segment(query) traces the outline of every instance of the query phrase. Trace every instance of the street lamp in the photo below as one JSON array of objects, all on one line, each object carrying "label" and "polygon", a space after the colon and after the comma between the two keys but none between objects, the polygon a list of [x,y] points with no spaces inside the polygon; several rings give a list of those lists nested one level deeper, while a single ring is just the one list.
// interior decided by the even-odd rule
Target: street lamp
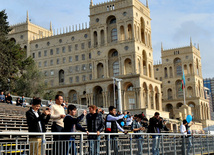
[{"label": "street lamp", "polygon": [[122,79],[120,79],[113,77],[113,81],[114,91],[114,106],[116,107],[115,92],[115,84],[117,81],[118,91],[118,107],[117,107],[120,112],[122,112],[122,101],[121,97],[122,99],[121,94],[121,83]]}]

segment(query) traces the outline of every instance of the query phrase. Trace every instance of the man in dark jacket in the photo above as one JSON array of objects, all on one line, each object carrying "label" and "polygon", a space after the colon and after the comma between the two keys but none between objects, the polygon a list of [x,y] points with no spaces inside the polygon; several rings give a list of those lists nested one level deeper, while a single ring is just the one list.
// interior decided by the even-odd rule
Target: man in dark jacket
[{"label": "man in dark jacket", "polygon": [[[69,105],[67,110],[68,112],[69,113],[65,116],[64,121],[64,132],[76,132],[76,130],[80,130],[84,132],[86,132],[85,128],[82,127],[79,123],[84,117],[87,113],[87,112],[88,111],[84,110],[83,114],[76,118],[75,118],[77,111],[77,110],[76,106],[72,105]],[[63,150],[67,149],[66,151],[66,155],[68,155],[71,151],[71,155],[75,155],[77,154],[76,152],[75,135],[69,136],[71,135],[66,135],[65,137],[64,135],[64,140],[69,141],[69,145],[65,144],[69,147],[65,147]]]},{"label": "man in dark jacket", "polygon": [[89,155],[99,155],[100,149],[100,136],[99,136],[102,131],[103,131],[104,127],[104,122],[102,114],[96,112],[97,107],[95,105],[91,105],[90,107],[89,105],[89,112],[90,112],[86,117],[87,127],[89,134],[90,132],[97,133],[97,135],[92,135],[88,136],[89,144]]},{"label": "man in dark jacket", "polygon": [[[150,117],[148,131],[146,132],[151,133],[159,133],[157,134],[161,133],[162,126],[163,126],[159,116],[161,115],[157,112],[156,111],[154,115],[151,119]],[[153,136],[153,140],[152,151],[153,155],[159,155],[159,151],[160,137],[159,135],[153,135],[152,138]]]},{"label": "man in dark jacket", "polygon": [[[39,109],[41,106],[41,100],[37,98],[33,100],[32,107],[26,113],[27,122],[28,126],[28,131],[31,132],[46,132],[46,129],[45,124],[47,124],[50,118],[50,111],[46,110],[45,110],[43,114],[40,113]],[[30,136],[30,155],[33,155],[38,153],[38,155],[41,155],[41,143],[42,141],[41,136]]]}]

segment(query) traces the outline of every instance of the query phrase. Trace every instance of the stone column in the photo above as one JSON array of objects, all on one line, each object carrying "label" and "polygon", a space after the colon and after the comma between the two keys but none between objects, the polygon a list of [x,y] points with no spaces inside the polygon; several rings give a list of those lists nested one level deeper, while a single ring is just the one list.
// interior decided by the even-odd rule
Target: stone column
[{"label": "stone column", "polygon": [[122,41],[121,40],[120,27],[121,26],[117,24],[117,37],[118,41]]},{"label": "stone column", "polygon": [[101,44],[101,32],[99,28],[97,31],[97,38],[98,46],[102,45]]},{"label": "stone column", "polygon": [[105,40],[105,44],[106,46],[108,42],[107,37],[107,28],[105,25],[104,32],[105,37],[104,35]]},{"label": "stone column", "polygon": [[102,93],[103,101],[103,107],[105,107],[105,103],[106,105],[105,100],[105,92]]},{"label": "stone column", "polygon": [[124,28],[125,36],[125,40],[129,39],[128,38],[128,30],[127,23],[125,23]]},{"label": "stone column", "polygon": [[151,109],[150,99],[149,95],[150,97],[150,94],[148,90],[146,91],[147,103],[146,104],[148,109]]}]

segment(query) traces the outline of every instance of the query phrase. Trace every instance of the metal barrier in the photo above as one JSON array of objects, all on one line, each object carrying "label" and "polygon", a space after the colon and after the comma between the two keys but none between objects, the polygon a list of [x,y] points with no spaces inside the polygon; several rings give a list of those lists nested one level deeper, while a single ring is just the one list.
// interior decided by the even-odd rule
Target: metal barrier
[{"label": "metal barrier", "polygon": [[[94,139],[88,139],[88,135],[84,133],[77,132],[77,133],[38,133],[6,132],[0,132],[0,155],[7,154],[12,154],[25,155],[29,154],[38,155],[64,155],[75,154],[75,152],[79,155],[96,155],[96,153],[106,155],[137,155],[148,154],[146,155],[154,154],[155,151],[165,155],[196,154],[210,154],[214,153],[214,135],[202,134],[188,135],[191,137],[186,138],[181,134],[171,134],[167,133],[157,134],[149,134],[145,133],[139,134],[134,133],[122,134],[124,133],[111,134],[101,133],[98,139],[95,133],[90,133],[89,136],[95,136]],[[61,135],[61,137],[70,136],[75,136],[75,139],[54,141],[53,138],[54,135]],[[32,136],[40,136],[36,138],[32,138]]]}]

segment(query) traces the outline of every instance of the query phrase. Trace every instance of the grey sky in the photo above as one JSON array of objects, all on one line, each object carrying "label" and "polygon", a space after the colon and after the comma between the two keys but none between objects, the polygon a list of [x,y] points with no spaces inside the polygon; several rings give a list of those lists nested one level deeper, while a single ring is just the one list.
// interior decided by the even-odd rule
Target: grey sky
[{"label": "grey sky", "polygon": [[[214,20],[214,0],[149,0],[149,5],[151,13],[152,23],[152,39],[154,55],[154,60],[160,60],[161,55],[160,51],[161,43],[162,41],[164,49],[180,47],[189,45],[191,35],[193,43],[200,44],[200,48],[202,60],[203,77],[214,77],[214,73],[212,69],[214,68]],[[10,24],[14,24],[25,21],[26,17],[26,11],[28,10],[31,21],[36,24],[49,29],[49,22],[52,21],[53,29],[61,28],[72,25],[82,23],[89,22],[89,8],[90,0],[17,0],[0,0],[0,10],[6,9],[9,19]],[[102,2],[105,0],[92,0],[96,3]],[[144,3],[147,0],[140,0]]]}]

